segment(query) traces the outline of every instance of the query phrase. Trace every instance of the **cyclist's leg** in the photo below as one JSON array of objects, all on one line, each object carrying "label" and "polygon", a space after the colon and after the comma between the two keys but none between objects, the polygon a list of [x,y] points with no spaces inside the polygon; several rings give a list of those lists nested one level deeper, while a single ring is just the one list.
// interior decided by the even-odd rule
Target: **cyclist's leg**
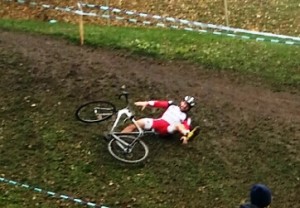
[{"label": "cyclist's leg", "polygon": [[[138,120],[137,119],[136,124],[142,129],[148,129],[146,128],[150,125],[152,125],[151,119],[152,120],[154,119],[144,118],[143,118]],[[132,124],[130,124],[121,131],[121,133],[129,133],[134,131],[138,128],[137,127],[133,122]]]},{"label": "cyclist's leg", "polygon": [[169,134],[168,129],[168,128],[170,125],[169,123],[162,119],[155,119],[153,120],[153,124],[151,128],[152,129],[154,129],[154,131],[161,135],[164,135]]},{"label": "cyclist's leg", "polygon": [[[156,132],[163,135],[164,134],[168,134],[168,129],[169,123],[167,122],[162,119],[144,118],[143,118],[136,121],[138,126],[143,129],[145,130],[149,130],[153,129]],[[133,132],[137,128],[135,124],[130,124],[121,131],[123,133],[128,133]]]}]

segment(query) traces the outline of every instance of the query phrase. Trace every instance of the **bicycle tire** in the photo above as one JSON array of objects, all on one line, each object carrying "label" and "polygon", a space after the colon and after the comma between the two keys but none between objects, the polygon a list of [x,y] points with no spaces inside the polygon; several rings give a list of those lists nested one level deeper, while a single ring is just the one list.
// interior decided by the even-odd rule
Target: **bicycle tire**
[{"label": "bicycle tire", "polygon": [[[131,152],[129,153],[124,152],[124,150],[119,147],[117,143],[118,141],[117,139],[113,138],[108,144],[108,149],[110,154],[116,159],[123,162],[128,163],[139,163],[146,159],[149,153],[149,149],[148,147],[142,140],[138,139],[135,144]],[[119,135],[120,138],[125,141],[129,143],[130,143],[137,138],[136,137],[128,135]]]},{"label": "bicycle tire", "polygon": [[101,122],[108,119],[113,116],[116,112],[116,108],[115,105],[110,102],[106,101],[91,101],[93,102],[89,102],[82,105],[77,109],[75,114],[77,119],[85,123],[94,123]]}]

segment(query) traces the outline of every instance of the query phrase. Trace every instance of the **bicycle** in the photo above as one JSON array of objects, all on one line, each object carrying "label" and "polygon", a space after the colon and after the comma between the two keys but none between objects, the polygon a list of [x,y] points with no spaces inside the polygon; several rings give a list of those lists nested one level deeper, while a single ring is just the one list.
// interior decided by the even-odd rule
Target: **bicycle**
[{"label": "bicycle", "polygon": [[[76,111],[76,118],[81,121],[87,123],[98,123],[106,120],[110,118],[114,115],[116,115],[116,118],[107,136],[110,139],[108,145],[108,150],[111,155],[116,159],[123,162],[128,163],[137,163],[141,162],[145,160],[149,154],[149,149],[145,142],[140,139],[145,135],[156,135],[157,133],[153,130],[144,130],[139,127],[134,117],[134,114],[130,108],[129,101],[129,92],[124,91],[119,95],[119,99],[125,97],[126,106],[124,108],[117,110],[115,105],[108,101],[94,101],[86,103],[80,106]],[[121,117],[125,117],[124,122],[130,120],[136,126],[137,131],[129,133],[123,133],[116,130],[116,128],[120,123]]]}]

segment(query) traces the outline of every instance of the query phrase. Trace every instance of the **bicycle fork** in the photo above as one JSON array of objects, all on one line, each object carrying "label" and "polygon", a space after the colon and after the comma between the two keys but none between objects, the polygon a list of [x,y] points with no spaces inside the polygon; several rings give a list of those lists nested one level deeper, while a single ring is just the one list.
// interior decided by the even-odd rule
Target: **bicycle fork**
[{"label": "bicycle fork", "polygon": [[141,133],[138,133],[138,136],[134,138],[131,142],[128,142],[118,136],[121,135],[119,136],[123,135],[121,134],[110,133],[110,135],[112,138],[112,139],[116,140],[115,142],[120,149],[122,149],[122,150],[125,154],[129,154],[133,152],[132,151],[134,147],[138,141],[140,137]]},{"label": "bicycle fork", "polygon": [[128,154],[131,153],[132,150],[136,142],[134,141],[131,143],[130,144],[125,141],[121,139],[117,136],[113,134],[111,135],[116,139],[116,143],[123,151],[123,152]]}]

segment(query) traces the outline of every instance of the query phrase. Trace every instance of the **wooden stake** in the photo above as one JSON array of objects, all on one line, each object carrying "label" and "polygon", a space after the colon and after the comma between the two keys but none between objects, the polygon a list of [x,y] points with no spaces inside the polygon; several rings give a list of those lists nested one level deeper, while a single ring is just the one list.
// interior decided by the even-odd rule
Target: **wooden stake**
[{"label": "wooden stake", "polygon": [[[107,13],[109,17],[107,20],[107,25],[110,26],[110,9],[109,9],[108,9]],[[109,4],[109,0],[106,0],[106,6],[109,8]]]},{"label": "wooden stake", "polygon": [[224,0],[224,7],[225,13],[226,25],[229,26],[228,13],[227,0]]},{"label": "wooden stake", "polygon": [[83,12],[82,8],[81,3],[78,3],[78,7],[81,12],[81,14],[79,16],[79,26],[80,40],[80,44],[83,45],[84,43],[84,32],[83,17]]}]

